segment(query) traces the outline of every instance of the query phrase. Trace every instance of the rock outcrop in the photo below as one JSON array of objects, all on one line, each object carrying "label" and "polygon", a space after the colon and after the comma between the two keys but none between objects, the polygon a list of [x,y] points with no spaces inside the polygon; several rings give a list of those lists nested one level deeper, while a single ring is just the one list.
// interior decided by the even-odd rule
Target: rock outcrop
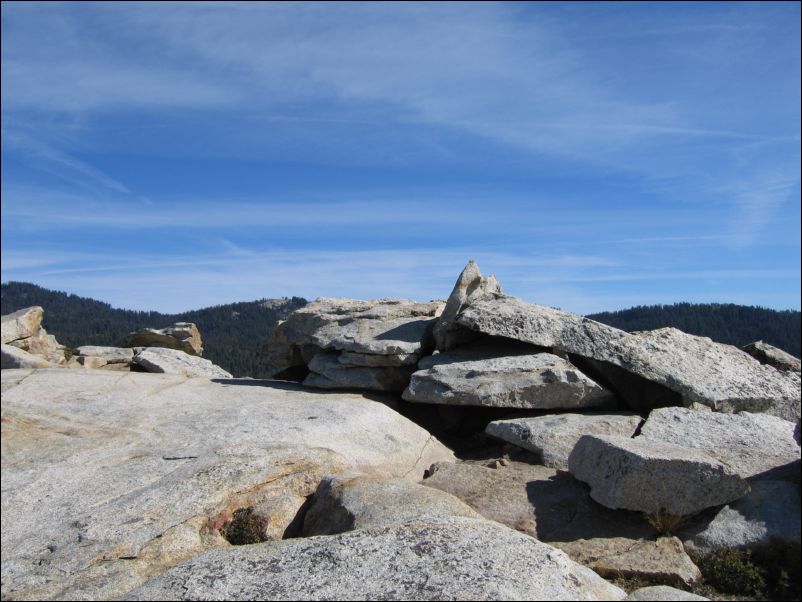
[{"label": "rock outcrop", "polygon": [[328,535],[359,529],[394,526],[417,520],[456,516],[475,518],[480,516],[463,502],[448,493],[399,478],[380,478],[350,473],[324,478],[316,491],[313,503],[305,515],[302,533],[307,536]]},{"label": "rock outcrop", "polygon": [[211,547],[230,546],[226,539],[248,534],[248,524],[277,524],[278,535],[292,527],[292,501],[312,495],[324,477],[348,470],[374,475],[418,480],[433,462],[454,460],[452,453],[431,435],[383,404],[352,394],[320,395],[288,384],[232,379],[225,384],[176,375],[52,369],[3,371],[2,438],[3,442],[2,549],[2,578],[4,598],[108,599],[121,597],[154,575]]},{"label": "rock outcrop", "polygon": [[485,518],[499,522],[548,543],[600,538],[626,538],[633,541],[653,538],[657,533],[638,513],[611,510],[593,501],[588,494],[587,487],[566,473],[542,466],[511,460],[507,465],[496,468],[470,463],[437,463],[431,469],[421,484],[442,490],[462,500]]},{"label": "rock outcrop", "polygon": [[701,579],[701,572],[684,550],[682,542],[675,537],[662,537],[655,541],[641,540],[634,541],[626,538],[609,538],[556,543],[555,546],[564,551],[574,560],[592,569],[601,576],[615,578],[626,577],[689,586]]},{"label": "rock outcrop", "polygon": [[800,376],[794,372],[782,372],[762,364],[739,349],[670,328],[632,334],[564,311],[528,303],[507,295],[487,294],[474,299],[457,317],[456,324],[470,331],[509,338],[570,355],[574,363],[592,376],[596,375],[610,386],[636,410],[646,410],[661,406],[686,405],[695,402],[723,411],[759,411],[773,414],[789,420],[797,420],[800,412]]},{"label": "rock outcrop", "polygon": [[230,549],[210,550],[159,575],[126,597],[132,600],[260,599],[327,600],[336,599],[381,600],[622,600],[626,594],[585,567],[572,561],[563,552],[491,521],[454,517],[375,529],[362,529],[327,537],[312,537]]},{"label": "rock outcrop", "polygon": [[440,317],[434,328],[434,336],[437,349],[441,351],[448,351],[471,340],[475,337],[463,329],[456,328],[454,323],[460,311],[473,299],[485,294],[501,293],[501,286],[494,276],[483,277],[476,263],[471,259],[458,278]]},{"label": "rock outcrop", "polygon": [[800,449],[793,437],[795,423],[770,415],[745,412],[730,414],[715,412],[700,412],[684,408],[661,408],[651,412],[640,432],[639,439],[676,444],[687,448],[700,449],[729,466],[745,479],[800,460]]},{"label": "rock outcrop", "polygon": [[176,374],[191,377],[222,378],[232,378],[232,375],[210,361],[195,355],[190,355],[180,350],[158,347],[148,347],[138,352],[133,359],[133,363],[147,371],[155,373]]},{"label": "rock outcrop", "polygon": [[585,435],[578,441],[569,457],[569,470],[574,477],[590,485],[592,498],[608,508],[633,510],[648,513],[666,513],[676,516],[684,516],[694,514],[709,507],[724,504],[740,498],[749,493],[749,485],[733,469],[700,450],[690,449],[676,445],[637,438],[633,439],[613,436]]},{"label": "rock outcrop", "polygon": [[27,338],[33,336],[40,327],[42,320],[44,311],[42,307],[38,306],[34,306],[23,309],[4,315],[0,319],[0,343],[5,344],[21,339]]},{"label": "rock outcrop", "polygon": [[180,350],[190,355],[202,355],[203,350],[201,334],[194,323],[178,322],[173,325],[162,329],[156,329],[146,328],[129,334],[120,342],[119,347],[157,347]]},{"label": "rock outcrop", "polygon": [[797,484],[784,481],[759,479],[752,481],[750,494],[723,507],[713,514],[712,520],[709,516],[702,517],[682,530],[680,534],[685,543],[685,547],[702,556],[723,548],[757,548],[761,546],[775,545],[779,542],[800,547],[801,513],[799,488]]},{"label": "rock outcrop", "polygon": [[34,355],[15,346],[3,344],[0,348],[0,369],[13,369],[17,368],[22,369],[40,368],[53,367],[47,360],[40,356]]},{"label": "rock outcrop", "polygon": [[[432,329],[443,308],[443,302],[418,303],[396,299],[380,299],[372,301],[358,301],[350,299],[321,298],[296,311],[276,327],[268,344],[268,359],[277,378],[299,369],[308,369],[311,373],[306,385],[324,388],[365,388],[374,390],[399,392],[404,389],[418,359],[434,348]],[[313,363],[317,355],[322,356]]]},{"label": "rock outcrop", "polygon": [[412,374],[410,382],[402,397],[407,401],[442,404],[529,409],[567,409],[608,407],[616,404],[613,395],[581,372],[567,360],[549,353],[538,353],[529,346],[509,343],[504,345],[492,344],[473,345],[423,358],[418,364],[419,370]]},{"label": "rock outcrop", "polygon": [[41,325],[44,313],[43,307],[33,306],[2,316],[2,369],[53,367],[66,365],[65,347],[57,342],[56,338],[48,333]]},{"label": "rock outcrop", "polygon": [[575,445],[583,435],[615,435],[625,437],[632,437],[641,422],[641,416],[626,412],[616,413],[594,413],[582,414],[570,413],[493,421],[488,424],[485,430],[487,434],[537,454],[542,465],[565,470],[568,470],[568,458]]},{"label": "rock outcrop", "polygon": [[800,372],[802,365],[800,359],[778,348],[761,341],[757,341],[744,346],[742,349],[763,364],[767,364],[781,371],[787,371]]},{"label": "rock outcrop", "polygon": [[633,601],[676,602],[701,602],[708,601],[711,599],[669,586],[659,585],[640,588],[632,592],[625,598],[625,602]]}]

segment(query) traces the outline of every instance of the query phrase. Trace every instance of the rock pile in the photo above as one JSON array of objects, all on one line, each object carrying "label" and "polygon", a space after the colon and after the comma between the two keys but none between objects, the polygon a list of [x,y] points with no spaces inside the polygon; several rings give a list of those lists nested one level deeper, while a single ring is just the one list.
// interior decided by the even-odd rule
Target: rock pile
[{"label": "rock pile", "polygon": [[15,368],[36,368],[65,365],[66,361],[64,346],[58,343],[53,335],[49,335],[41,325],[44,312],[43,308],[39,306],[33,306],[2,316],[2,349],[0,353],[2,360],[2,369]]},{"label": "rock pile", "polygon": [[434,349],[433,327],[445,304],[440,302],[418,303],[396,299],[380,299],[372,301],[358,301],[349,299],[321,298],[296,311],[276,327],[270,340],[268,358],[278,378],[300,368],[307,375],[303,383],[309,386],[327,389],[364,389],[382,391],[401,392],[406,387],[419,359]]},{"label": "rock pile", "polygon": [[[4,599],[570,599],[600,600],[705,599],[687,592],[706,577],[691,558],[725,548],[800,547],[799,445],[800,363],[758,342],[745,351],[668,328],[634,334],[501,293],[499,282],[469,262],[447,301],[320,299],[296,311],[273,331],[267,354],[277,381],[235,379],[203,358],[200,334],[191,323],[131,334],[123,348],[81,346],[69,364],[83,370],[41,370],[48,362],[28,353],[40,339],[41,307],[3,317],[4,369],[6,347],[34,358],[29,370],[3,370],[3,460],[2,595]],[[459,459],[438,438],[453,425],[478,424],[475,438],[487,447]],[[602,577],[658,584],[628,593]]]}]

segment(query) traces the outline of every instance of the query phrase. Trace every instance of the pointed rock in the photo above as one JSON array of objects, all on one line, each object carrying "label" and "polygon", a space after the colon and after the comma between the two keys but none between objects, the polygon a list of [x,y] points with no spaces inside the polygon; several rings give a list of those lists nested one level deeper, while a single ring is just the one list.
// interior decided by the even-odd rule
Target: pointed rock
[{"label": "pointed rock", "polygon": [[461,309],[469,303],[471,299],[486,294],[501,293],[501,287],[494,276],[483,277],[476,263],[471,259],[460,275],[447,301],[443,312],[434,328],[434,336],[437,349],[446,351],[471,340],[472,336],[461,329],[454,329],[454,322]]}]

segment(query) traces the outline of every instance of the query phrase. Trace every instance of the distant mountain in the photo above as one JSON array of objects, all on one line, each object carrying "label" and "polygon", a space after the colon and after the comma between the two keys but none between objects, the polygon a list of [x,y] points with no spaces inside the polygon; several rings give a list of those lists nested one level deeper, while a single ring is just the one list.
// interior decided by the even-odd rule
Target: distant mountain
[{"label": "distant mountain", "polygon": [[740,347],[760,339],[799,358],[802,345],[800,331],[800,312],[788,310],[779,311],[760,307],[731,304],[703,304],[677,303],[672,305],[638,306],[630,309],[587,315],[592,319],[628,331],[650,330],[667,326],[671,326],[691,334],[708,337],[715,341]]},{"label": "distant mountain", "polygon": [[45,309],[43,327],[61,343],[71,347],[83,345],[117,345],[122,337],[128,333],[143,327],[162,328],[178,321],[194,322],[202,333],[205,357],[236,376],[268,377],[264,363],[259,356],[276,323],[308,302],[299,296],[288,299],[265,299],[221,305],[175,314],[126,310],[113,308],[107,303],[58,291],[52,291],[30,283],[10,282],[0,285],[0,309],[3,315],[33,305],[40,305]]},{"label": "distant mountain", "polygon": [[[3,315],[31,305],[41,305],[45,310],[43,325],[60,342],[71,347],[82,345],[116,345],[125,334],[143,327],[161,328],[178,321],[194,322],[200,330],[204,340],[204,356],[236,376],[268,377],[264,360],[265,343],[277,323],[308,302],[302,298],[265,299],[222,305],[176,314],[167,314],[117,309],[104,302],[46,289],[30,283],[11,282],[0,285],[0,307]],[[740,346],[761,339],[800,358],[800,311],[779,311],[758,307],[729,304],[702,304],[678,303],[673,305],[640,306],[620,311],[592,314],[587,317],[627,331],[650,330],[670,325],[691,334],[706,336],[716,341]]]}]

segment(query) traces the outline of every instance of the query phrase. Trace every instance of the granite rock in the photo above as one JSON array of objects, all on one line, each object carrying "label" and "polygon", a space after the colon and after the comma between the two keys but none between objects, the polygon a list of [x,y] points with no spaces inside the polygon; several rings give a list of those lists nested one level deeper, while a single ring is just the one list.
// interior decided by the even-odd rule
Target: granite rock
[{"label": "granite rock", "polygon": [[713,457],[728,465],[745,479],[800,460],[800,449],[793,437],[795,424],[777,417],[765,414],[744,412],[729,414],[717,412],[699,412],[684,408],[660,408],[652,411],[642,428],[638,438],[680,445],[684,447],[703,450]]},{"label": "granite rock", "polygon": [[628,436],[633,436],[641,421],[640,415],[625,412],[612,412],[608,413],[591,413],[583,414],[569,413],[491,421],[484,431],[489,435],[537,454],[545,466],[567,470],[569,456],[580,437],[587,434]]},{"label": "granite rock", "polygon": [[195,355],[190,355],[181,350],[158,347],[148,347],[136,354],[132,363],[139,365],[147,371],[155,373],[176,374],[194,377],[221,378],[232,378],[232,375],[210,361]]},{"label": "granite rock", "polygon": [[130,594],[126,599],[139,600],[257,599],[314,600],[348,599],[353,600],[621,600],[627,595],[585,567],[573,562],[563,552],[491,521],[459,517],[453,517],[382,528],[358,530],[336,535],[305,538],[206,552],[159,575]]},{"label": "granite rock", "polygon": [[592,498],[605,507],[626,509],[649,513],[664,512],[678,516],[691,515],[712,506],[724,504],[740,498],[749,493],[749,484],[732,469],[701,450],[691,449],[667,443],[649,441],[639,437],[635,439],[600,435],[585,435],[580,438],[569,457],[569,470],[574,477],[590,485]]},{"label": "granite rock", "polygon": [[613,395],[581,372],[567,360],[548,353],[533,353],[531,346],[511,344],[493,345],[479,344],[425,357],[418,364],[418,370],[412,375],[409,385],[403,394],[403,399],[414,402],[528,409],[561,409],[594,408],[616,405]]}]

